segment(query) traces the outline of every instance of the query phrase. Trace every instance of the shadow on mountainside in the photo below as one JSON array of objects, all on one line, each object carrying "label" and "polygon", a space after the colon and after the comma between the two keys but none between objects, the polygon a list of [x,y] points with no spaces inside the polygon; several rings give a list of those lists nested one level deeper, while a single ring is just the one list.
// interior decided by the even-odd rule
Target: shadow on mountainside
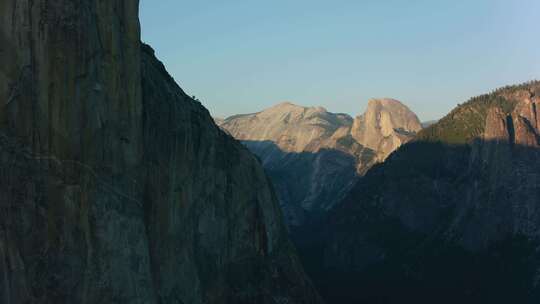
[{"label": "shadow on mountainside", "polygon": [[284,151],[272,141],[241,141],[244,145],[258,157],[272,181],[281,204],[286,221],[289,225],[291,232],[308,222],[320,217],[344,198],[360,176],[357,170],[358,162],[371,166],[374,162],[376,155],[374,151],[364,148],[358,159],[354,156],[337,149],[322,149],[316,152],[305,152],[297,153]]},{"label": "shadow on mountainside", "polygon": [[469,145],[448,145],[436,142],[418,141],[407,144],[392,154],[386,162],[375,166],[357,182],[347,197],[325,218],[305,226],[293,236],[307,271],[328,304],[367,303],[537,303],[540,299],[540,238],[540,149],[503,142],[477,140]]}]

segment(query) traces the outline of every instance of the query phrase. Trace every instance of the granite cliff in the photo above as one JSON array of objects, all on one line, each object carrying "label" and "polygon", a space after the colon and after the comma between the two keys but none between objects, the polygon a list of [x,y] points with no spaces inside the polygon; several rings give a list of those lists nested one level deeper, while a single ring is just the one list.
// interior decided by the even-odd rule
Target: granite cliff
[{"label": "granite cliff", "polygon": [[0,303],[321,303],[305,274],[287,237],[277,199],[263,169],[249,151],[215,125],[208,112],[179,88],[149,47],[141,44],[138,16],[138,1],[1,0],[0,9]]},{"label": "granite cliff", "polygon": [[412,138],[421,128],[420,122],[414,113],[398,101],[390,99],[374,99],[369,101],[366,113],[353,119],[349,115],[331,113],[321,107],[304,107],[285,102],[258,113],[232,116],[220,122],[220,126],[243,143],[260,158],[275,186],[288,223],[292,228],[302,226],[306,222],[325,213],[343,199],[357,179],[376,163],[382,161],[395,149]]},{"label": "granite cliff", "polygon": [[403,144],[412,139],[422,128],[421,124],[416,115],[412,112],[404,105],[398,101],[390,99],[374,99],[369,101],[367,110],[364,114],[356,118],[351,129],[351,133],[353,138],[364,146],[369,148],[377,152],[379,161],[382,161]]},{"label": "granite cliff", "polygon": [[502,88],[492,93],[474,98],[458,107],[437,123],[421,131],[415,139],[397,150],[382,164],[375,166],[357,183],[343,202],[332,213],[327,221],[311,231],[315,236],[312,240],[301,245],[307,267],[329,303],[383,302],[388,303],[507,303],[511,302],[536,303],[540,300],[540,257],[538,253],[540,248],[540,123],[540,82]]}]

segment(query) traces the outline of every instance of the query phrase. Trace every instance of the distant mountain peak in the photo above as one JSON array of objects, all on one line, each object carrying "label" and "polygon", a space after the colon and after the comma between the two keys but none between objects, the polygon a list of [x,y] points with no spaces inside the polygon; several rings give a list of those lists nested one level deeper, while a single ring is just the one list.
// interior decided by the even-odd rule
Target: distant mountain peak
[{"label": "distant mountain peak", "polygon": [[400,145],[412,139],[421,126],[417,116],[400,102],[392,98],[370,99],[366,112],[355,119],[346,114],[337,114],[329,112],[323,107],[304,107],[286,101],[257,113],[232,116],[219,125],[237,139],[243,141],[261,160],[263,165],[270,171],[289,223],[295,225],[301,225],[306,212],[327,210],[339,202],[358,177],[363,174],[377,162],[383,160]]},{"label": "distant mountain peak", "polygon": [[352,135],[358,142],[367,147],[376,151],[380,154],[380,160],[384,160],[388,155],[404,143],[408,141],[418,132],[422,129],[421,123],[415,113],[411,111],[408,107],[398,100],[389,98],[375,99],[369,100],[366,112],[362,115],[356,118],[351,131]]},{"label": "distant mountain peak", "polygon": [[301,106],[289,101],[283,101],[269,108],[284,108],[282,109],[291,108],[303,108],[305,107]]},{"label": "distant mountain peak", "polygon": [[324,112],[328,112],[326,108],[318,106],[316,107],[302,106],[289,101],[285,101],[280,103],[279,103],[267,109],[262,111],[263,112],[274,111],[278,110],[279,111],[285,112],[292,111],[307,111],[323,113]]},{"label": "distant mountain peak", "polygon": [[410,108],[400,101],[395,99],[389,98],[373,98],[369,100],[368,105],[367,111],[379,111],[384,110],[389,111],[394,115],[402,115],[404,114],[412,117],[412,115],[417,116],[410,109]]},{"label": "distant mountain peak", "polygon": [[274,106],[288,106],[301,107],[303,106],[298,105],[293,102],[289,101],[283,101],[279,103]]},{"label": "distant mountain peak", "polygon": [[402,102],[396,99],[390,98],[371,98],[368,102],[368,104],[372,104],[389,105],[400,105],[405,106]]}]

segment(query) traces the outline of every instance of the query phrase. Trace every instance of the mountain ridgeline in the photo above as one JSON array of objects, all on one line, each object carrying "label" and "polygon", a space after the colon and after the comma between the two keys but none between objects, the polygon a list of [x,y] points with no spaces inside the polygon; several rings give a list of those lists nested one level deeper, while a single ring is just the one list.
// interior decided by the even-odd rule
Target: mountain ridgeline
[{"label": "mountain ridgeline", "polygon": [[312,230],[314,237],[300,245],[305,264],[328,303],[539,303],[540,293],[540,82],[531,83],[503,88],[490,94],[474,98],[458,107],[437,123],[419,132],[416,138],[396,151],[382,164],[376,165],[355,185],[342,203],[333,210],[326,220]]},{"label": "mountain ridgeline", "polygon": [[[184,93],[149,46],[141,43],[138,0],[0,0],[0,304],[82,303],[187,304],[323,304],[390,303],[540,303],[540,81],[511,86],[468,100],[439,121],[422,125],[415,114],[397,100],[371,99],[365,113],[357,117],[332,113],[320,107],[302,107],[287,102],[258,113],[213,120],[201,104]],[[295,239],[299,255],[289,239],[290,230]]]},{"label": "mountain ridgeline", "polygon": [[304,272],[288,238],[277,199],[259,162],[248,150],[216,126],[206,109],[186,95],[168,74],[149,46],[141,45],[138,15],[138,1],[0,0],[0,304],[34,303],[201,303],[321,303],[320,299]]},{"label": "mountain ridgeline", "polygon": [[400,145],[412,139],[421,128],[421,124],[415,114],[398,101],[390,99],[374,99],[369,102],[365,113],[353,119],[349,115],[331,113],[321,107],[304,107],[285,102],[258,113],[233,116],[218,122],[221,127],[243,143],[260,158],[276,189],[289,226],[294,229],[302,226],[313,219],[322,216],[344,198],[359,177],[375,164],[383,160]]}]

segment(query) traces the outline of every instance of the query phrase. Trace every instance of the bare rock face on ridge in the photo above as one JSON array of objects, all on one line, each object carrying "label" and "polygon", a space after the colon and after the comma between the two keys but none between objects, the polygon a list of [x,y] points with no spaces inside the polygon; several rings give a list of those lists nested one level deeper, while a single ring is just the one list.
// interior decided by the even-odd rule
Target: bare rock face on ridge
[{"label": "bare rock face on ridge", "polygon": [[392,99],[373,99],[369,101],[367,111],[362,115],[356,118],[351,131],[354,139],[363,145],[373,150],[378,152],[379,157],[382,161],[391,153],[403,144],[407,142],[418,132],[423,128],[416,115],[400,102]]},{"label": "bare rock face on ridge", "polygon": [[383,160],[393,151],[402,144],[413,138],[415,134],[421,127],[416,115],[398,101],[389,99],[371,100],[365,114],[354,119],[348,115],[331,113],[321,107],[303,107],[287,102],[282,103],[258,113],[232,116],[223,121],[220,126],[243,143],[260,158],[265,168],[270,175],[275,186],[288,223],[293,226],[301,226],[312,215],[318,216],[335,206],[349,190],[358,178],[376,163]]},{"label": "bare rock face on ridge", "polygon": [[72,1],[0,1],[0,303],[320,303],[319,297],[306,277],[289,241],[276,197],[262,168],[250,152],[215,125],[206,109],[183,93],[148,46],[141,46],[138,16],[138,1]]},{"label": "bare rock face on ridge", "polygon": [[236,138],[243,141],[257,141],[261,142],[271,140],[285,152],[297,153],[306,152],[316,152],[323,148],[332,147],[336,146],[335,136],[345,135],[350,128],[352,120],[348,115],[330,113],[321,107],[302,107],[288,102],[284,102],[261,112],[254,114],[231,116],[221,123],[221,126],[228,131]]}]

